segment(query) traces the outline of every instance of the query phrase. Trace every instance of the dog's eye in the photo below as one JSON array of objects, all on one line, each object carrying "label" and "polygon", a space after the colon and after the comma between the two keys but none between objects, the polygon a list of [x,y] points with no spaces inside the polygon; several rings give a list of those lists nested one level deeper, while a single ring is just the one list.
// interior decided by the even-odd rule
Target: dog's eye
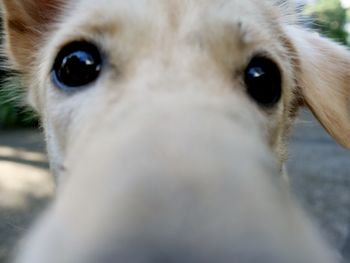
[{"label": "dog's eye", "polygon": [[80,41],[82,42],[73,42],[67,45],[61,49],[57,56],[52,70],[52,74],[53,80],[57,87],[61,89],[68,90],[73,90],[87,85],[95,81],[98,77],[101,71],[102,65],[102,60],[101,55],[98,49],[94,44],[87,42]]},{"label": "dog's eye", "polygon": [[266,107],[272,107],[280,100],[282,93],[282,80],[281,73],[278,66],[274,62],[267,58],[263,57],[254,57],[250,62],[246,69],[244,78],[248,94],[260,105]]}]

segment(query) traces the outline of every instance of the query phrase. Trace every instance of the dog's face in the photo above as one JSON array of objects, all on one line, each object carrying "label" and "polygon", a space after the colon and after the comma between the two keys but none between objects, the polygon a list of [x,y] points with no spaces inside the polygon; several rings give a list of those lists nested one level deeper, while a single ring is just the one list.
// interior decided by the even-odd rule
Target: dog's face
[{"label": "dog's face", "polygon": [[[101,1],[98,5],[93,1],[43,1],[39,3],[24,1],[4,2],[8,12],[8,48],[16,65],[26,74],[26,79],[30,84],[29,95],[31,102],[41,115],[46,132],[52,168],[56,173],[65,168],[66,155],[71,145],[76,143],[84,130],[92,134],[98,125],[96,121],[108,116],[110,112],[135,94],[148,100],[161,94],[168,97],[187,93],[184,97],[205,97],[213,99],[225,98],[223,108],[234,111],[243,118],[248,118],[249,113],[262,122],[260,132],[281,163],[285,160],[285,139],[292,120],[300,104],[306,102],[319,117],[324,126],[343,144],[349,146],[349,90],[342,82],[347,76],[341,55],[332,50],[337,47],[316,36],[310,36],[298,29],[292,29],[281,8],[271,1],[127,1]],[[335,74],[328,63],[329,59],[335,60]],[[329,98],[335,101],[330,106]],[[230,103],[229,97],[235,97]]]},{"label": "dog's face", "polygon": [[[265,14],[260,11],[268,6],[257,6],[254,2],[239,3],[241,1],[134,1],[101,2],[97,7],[94,1],[84,1],[80,4],[73,4],[69,13],[47,44],[39,57],[41,68],[37,77],[41,82],[40,89],[35,91],[38,106],[43,109],[43,116],[47,131],[54,139],[50,140],[50,151],[55,153],[52,159],[60,160],[84,129],[93,135],[97,125],[96,119],[101,119],[136,95],[145,101],[145,107],[155,99],[161,101],[167,98],[181,105],[185,100],[194,100],[201,98],[210,108],[211,100],[222,100],[222,108],[244,118],[254,118],[254,122],[262,121],[263,125],[259,128],[276,155],[282,159],[283,147],[282,141],[289,126],[289,117],[294,114],[295,100],[296,84],[293,78],[293,62],[288,54],[293,52],[283,38],[281,28],[275,25],[276,14]],[[79,77],[62,72],[62,67],[75,67],[72,62],[63,60],[77,52],[86,53],[95,65],[85,73],[89,79],[70,85],[71,79]],[[239,17],[240,12],[247,14],[256,14],[260,27],[255,26],[258,21]],[[131,106],[125,111],[136,111],[135,106]],[[85,14],[79,17],[74,14]]]},{"label": "dog's face", "polygon": [[[46,134],[52,170],[57,174],[68,173],[68,179],[60,197],[35,237],[26,256],[34,262],[46,262],[57,245],[64,247],[56,262],[104,262],[93,257],[119,258],[125,262],[156,262],[151,257],[161,256],[160,247],[165,248],[164,259],[182,262],[212,262],[218,254],[226,263],[237,257],[243,262],[256,262],[265,251],[279,251],[278,255],[265,255],[266,262],[327,262],[317,238],[308,230],[302,216],[289,216],[295,204],[280,191],[276,167],[280,168],[285,158],[285,142],[288,131],[300,105],[308,105],[326,129],[344,146],[350,147],[349,72],[350,55],[345,49],[319,36],[307,32],[288,21],[287,11],[272,0],[217,0],[131,0],[127,1],[59,0],[44,1],[22,0],[3,0],[8,53],[12,63],[22,74],[24,83],[28,85],[28,99],[41,115]],[[247,243],[256,238],[254,253],[250,254]],[[132,256],[132,246],[141,249],[137,257]],[[176,257],[174,248],[180,248],[182,257]],[[86,222],[76,227],[75,217]],[[273,235],[275,228],[285,239]],[[233,244],[237,251],[232,252],[227,244]],[[115,252],[110,246],[106,244],[118,244]]]}]

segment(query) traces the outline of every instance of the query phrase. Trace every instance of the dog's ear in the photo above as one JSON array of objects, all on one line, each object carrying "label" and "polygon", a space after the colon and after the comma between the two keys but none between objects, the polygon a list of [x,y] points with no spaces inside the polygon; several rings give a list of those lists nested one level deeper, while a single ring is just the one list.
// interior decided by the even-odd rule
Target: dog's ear
[{"label": "dog's ear", "polygon": [[350,51],[344,47],[320,36],[320,35],[295,26],[288,26],[287,33],[295,50],[298,75],[296,76],[304,101],[327,131],[343,146],[350,148]]},{"label": "dog's ear", "polygon": [[56,18],[60,9],[63,0],[2,0],[0,1],[3,14],[3,19],[5,34],[5,49],[9,58],[11,63],[19,70],[24,70],[25,68],[30,66],[32,57],[42,38],[51,24]]}]

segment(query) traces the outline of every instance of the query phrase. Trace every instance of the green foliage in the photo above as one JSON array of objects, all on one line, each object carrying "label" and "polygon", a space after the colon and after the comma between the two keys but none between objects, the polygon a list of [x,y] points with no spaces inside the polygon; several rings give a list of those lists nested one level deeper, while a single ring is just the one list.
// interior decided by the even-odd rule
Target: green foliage
[{"label": "green foliage", "polygon": [[19,82],[14,78],[8,78],[8,74],[4,72],[0,72],[0,79],[2,79],[0,86],[0,128],[30,127],[36,127],[38,124],[38,120],[36,114],[31,111],[24,103],[22,103],[24,95],[20,88],[21,86]]},{"label": "green foliage", "polygon": [[[1,102],[0,105],[0,128],[5,128],[26,127],[35,127],[39,124],[35,116],[35,114],[30,111],[25,107],[18,107],[14,106],[14,104],[10,102]],[[0,95],[0,100],[4,99]]]},{"label": "green foliage", "polygon": [[313,28],[317,30],[321,33],[339,42],[344,44],[348,44],[348,34],[345,29],[345,26],[347,22],[347,12],[342,6],[339,0],[318,0],[316,3],[307,7],[306,12],[313,20]]}]

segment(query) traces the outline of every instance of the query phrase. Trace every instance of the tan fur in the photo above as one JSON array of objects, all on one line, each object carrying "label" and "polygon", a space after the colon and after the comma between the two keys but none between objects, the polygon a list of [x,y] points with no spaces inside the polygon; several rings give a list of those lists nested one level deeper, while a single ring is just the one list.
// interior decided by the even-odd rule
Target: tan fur
[{"label": "tan fur", "polygon": [[287,32],[291,35],[295,35],[299,36],[294,41],[300,57],[301,57],[299,66],[300,76],[298,83],[302,88],[305,101],[327,131],[336,139],[346,147],[350,149],[350,87],[349,83],[350,75],[348,68],[350,59],[350,55],[348,50],[326,39],[321,38],[318,34],[304,31],[300,28],[295,27],[293,28],[288,28]]},{"label": "tan fur", "polygon": [[[261,245],[273,254],[266,262],[282,262],[275,258],[295,258],[291,262],[335,262],[321,239],[279,181],[276,170],[281,171],[287,155],[286,142],[290,128],[301,104],[307,104],[329,133],[342,145],[350,148],[350,92],[348,87],[350,54],[346,49],[295,25],[287,5],[271,0],[168,0],[125,0],[33,1],[1,0],[5,18],[6,46],[11,64],[21,72],[28,87],[28,100],[41,116],[46,135],[52,172],[65,180],[57,201],[37,230],[33,232],[32,242],[22,255],[22,262],[95,262],[86,251],[91,251],[93,257],[102,252],[102,243],[115,240],[118,246],[120,235],[133,233],[132,227],[148,227],[156,232],[152,222],[177,222],[192,209],[198,209],[198,214],[184,223],[183,235],[192,230],[194,222],[204,227],[208,223],[199,216],[203,212],[210,222],[225,218],[241,218],[235,223],[227,223],[230,235],[222,229],[216,233],[217,242],[223,248],[222,255],[226,262],[232,262],[225,243],[244,248],[242,259],[247,255],[246,248],[250,238],[238,229],[257,228],[257,244],[252,245],[254,252]],[[106,59],[101,76],[94,84],[74,94],[68,94],[56,88],[50,77],[53,62],[59,50],[68,43],[77,40],[93,41],[102,49]],[[257,54],[263,54],[275,61],[282,73],[283,98],[274,108],[266,109],[257,105],[247,94],[242,75],[251,58]],[[54,253],[58,240],[48,231],[59,232],[62,227],[68,229],[68,235],[75,240],[70,246],[78,251],[69,251],[69,244],[61,249],[65,252],[53,261],[45,257]],[[161,228],[155,240],[155,254],[160,242],[173,238],[176,245],[182,246],[187,242],[172,229]],[[157,202],[149,196],[153,191],[151,182],[162,181],[163,176],[176,179],[174,189],[171,181],[163,181],[157,194],[160,210],[155,209]],[[150,205],[154,213],[136,211],[134,199],[139,191],[147,195],[141,204]],[[211,224],[207,231],[195,229],[194,233],[209,238],[216,227]],[[127,182],[125,188],[104,190],[104,186],[118,184],[119,180]],[[177,194],[190,204],[187,208],[177,207],[176,198]],[[232,204],[232,211],[219,199],[224,196],[231,200],[241,200]],[[86,226],[74,228],[74,217],[86,219]],[[188,186],[207,180],[210,184],[196,190]],[[74,215],[87,202],[92,211]],[[219,197],[207,210],[203,208],[210,200],[210,195]],[[177,215],[159,212],[165,207],[173,208]],[[134,234],[149,241],[151,232]],[[143,176],[150,179],[138,184],[134,177]],[[276,225],[282,239],[277,241],[273,233]],[[259,262],[259,253],[253,252],[251,262]],[[135,216],[145,219],[145,223],[132,223]],[[212,243],[200,246],[204,251],[215,247]],[[199,238],[189,244],[189,250],[198,256],[192,246]],[[118,215],[113,208],[113,202],[118,203]],[[105,217],[106,222],[103,226],[97,222]],[[191,195],[202,197],[191,202]],[[46,252],[39,252],[42,245],[47,247]],[[259,243],[265,236],[267,245]],[[127,256],[121,256],[127,261],[134,262]],[[118,222],[116,231],[111,222]],[[232,191],[238,186],[243,191]],[[119,225],[127,230],[120,232]],[[188,161],[182,157],[188,155]]]},{"label": "tan fur", "polygon": [[52,21],[53,23],[56,14],[60,6],[59,1],[47,1],[40,0],[35,2],[28,0],[6,0],[2,2],[6,7],[5,31],[9,33],[7,39],[7,46],[9,53],[12,57],[11,62],[15,62],[18,69],[25,70],[31,65],[31,61],[34,57],[34,51],[36,51],[39,46],[38,42],[49,26]]}]

